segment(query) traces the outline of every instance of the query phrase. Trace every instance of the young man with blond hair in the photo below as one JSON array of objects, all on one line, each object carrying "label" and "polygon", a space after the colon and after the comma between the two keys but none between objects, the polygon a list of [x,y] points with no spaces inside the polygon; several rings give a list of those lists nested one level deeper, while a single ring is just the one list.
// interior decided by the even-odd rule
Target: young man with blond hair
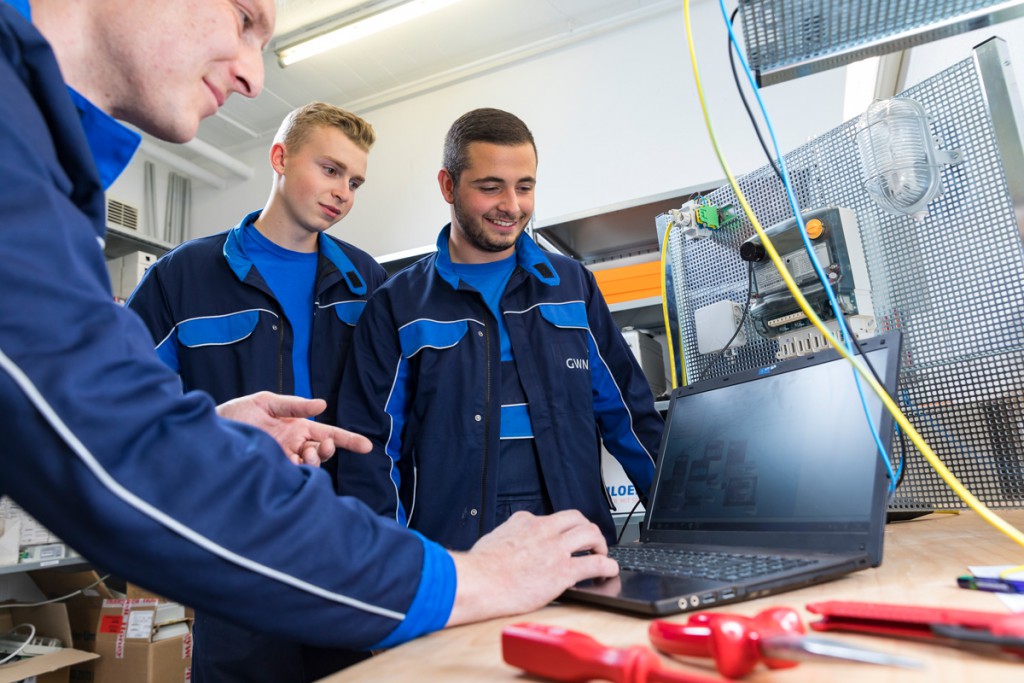
[{"label": "young man with blond hair", "polygon": [[[352,331],[370,293],[385,280],[386,272],[365,252],[325,233],[351,211],[357,190],[365,181],[368,153],[376,138],[372,126],[356,115],[332,105],[315,101],[290,113],[282,123],[268,156],[275,175],[266,207],[248,214],[231,230],[185,243],[155,262],[126,304],[140,315],[153,335],[157,355],[180,375],[185,390],[203,390],[221,402],[263,390],[325,400],[330,408],[320,416],[332,416]],[[194,680],[198,682],[313,681],[363,656],[341,651],[318,650],[253,632],[199,611],[195,623]]]}]

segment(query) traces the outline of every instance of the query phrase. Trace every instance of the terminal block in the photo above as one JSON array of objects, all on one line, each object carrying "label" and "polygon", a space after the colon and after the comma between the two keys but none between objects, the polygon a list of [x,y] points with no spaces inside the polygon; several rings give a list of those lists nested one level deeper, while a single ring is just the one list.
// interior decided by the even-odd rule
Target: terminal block
[{"label": "terminal block", "polygon": [[682,229],[683,236],[688,239],[698,239],[708,237],[716,230],[733,219],[734,215],[731,204],[721,207],[708,203],[701,203],[705,200],[695,199],[687,202],[678,209],[673,209],[668,212],[674,225]]}]

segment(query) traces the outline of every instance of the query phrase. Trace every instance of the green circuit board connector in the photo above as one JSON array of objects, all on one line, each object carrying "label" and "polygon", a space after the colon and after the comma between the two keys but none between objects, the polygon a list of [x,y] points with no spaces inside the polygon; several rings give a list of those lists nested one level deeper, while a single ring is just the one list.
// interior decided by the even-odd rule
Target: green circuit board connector
[{"label": "green circuit board connector", "polygon": [[733,208],[730,204],[720,208],[720,207],[710,204],[706,204],[697,207],[695,215],[696,222],[701,225],[712,230],[716,230],[730,221],[734,218]]}]

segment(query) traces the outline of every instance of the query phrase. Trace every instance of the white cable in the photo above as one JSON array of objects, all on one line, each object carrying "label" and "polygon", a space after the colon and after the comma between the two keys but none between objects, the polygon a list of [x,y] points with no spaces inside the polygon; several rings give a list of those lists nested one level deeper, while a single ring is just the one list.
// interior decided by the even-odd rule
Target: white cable
[{"label": "white cable", "polygon": [[12,634],[19,629],[26,627],[30,628],[30,633],[23,644],[12,653],[0,661],[0,665],[2,665],[13,660],[22,651],[26,648],[35,636],[36,632],[36,628],[32,623],[18,624],[4,635]]}]

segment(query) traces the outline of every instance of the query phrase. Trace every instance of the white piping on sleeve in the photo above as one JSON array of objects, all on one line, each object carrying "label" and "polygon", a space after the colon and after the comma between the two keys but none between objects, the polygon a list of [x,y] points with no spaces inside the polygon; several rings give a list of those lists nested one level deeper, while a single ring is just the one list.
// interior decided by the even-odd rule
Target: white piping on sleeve
[{"label": "white piping on sleeve", "polygon": [[[394,476],[395,464],[395,459],[389,455],[390,446],[394,433],[394,417],[387,409],[395,390],[402,363],[406,360],[400,355],[398,361],[393,377],[392,385],[384,404],[384,411],[388,418],[389,422],[389,428],[388,437],[385,447],[385,455],[390,459],[389,479],[394,487],[396,502],[395,520],[397,524],[401,504],[399,492]],[[407,514],[406,526],[408,526],[411,516]]]}]

